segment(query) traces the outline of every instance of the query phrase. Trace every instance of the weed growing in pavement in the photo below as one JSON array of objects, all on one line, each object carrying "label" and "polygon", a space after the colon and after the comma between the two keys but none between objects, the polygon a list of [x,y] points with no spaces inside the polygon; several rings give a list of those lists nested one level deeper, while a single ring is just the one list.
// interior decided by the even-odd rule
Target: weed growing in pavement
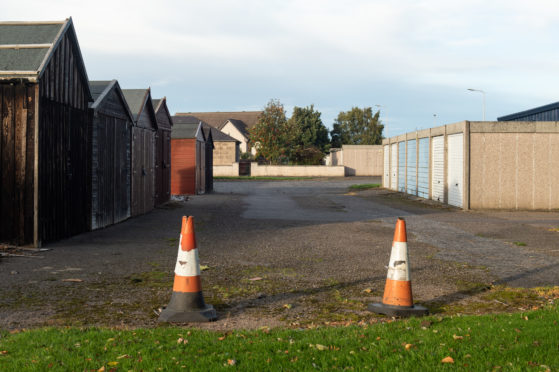
[{"label": "weed growing in pavement", "polygon": [[515,244],[517,246],[526,246],[527,244],[523,242],[513,242],[513,244]]},{"label": "weed growing in pavement", "polygon": [[349,189],[353,191],[364,190],[372,189],[374,188],[378,188],[382,185],[378,184],[356,184],[349,186]]}]

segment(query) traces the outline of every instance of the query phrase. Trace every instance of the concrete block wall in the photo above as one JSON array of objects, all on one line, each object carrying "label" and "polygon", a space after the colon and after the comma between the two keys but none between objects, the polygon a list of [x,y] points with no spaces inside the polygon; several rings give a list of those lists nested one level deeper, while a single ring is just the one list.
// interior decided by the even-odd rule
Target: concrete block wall
[{"label": "concrete block wall", "polygon": [[224,142],[216,141],[214,142],[213,161],[213,166],[220,165],[230,165],[233,163],[238,161],[238,149],[236,143],[231,141]]},{"label": "concrete block wall", "polygon": [[[388,151],[392,150],[391,144],[402,142],[406,143],[406,161],[408,151],[407,140],[430,137],[429,162],[429,198],[432,198],[432,177],[433,137],[444,136],[444,156],[445,160],[444,179],[444,202],[448,203],[448,135],[463,133],[463,187],[462,208],[467,209],[503,209],[550,210],[559,208],[559,142],[559,122],[475,122],[466,121],[397,136],[383,140],[383,146],[388,145]],[[384,188],[395,188],[391,183],[392,177],[383,177]],[[389,166],[391,172],[393,158],[389,152]]]},{"label": "concrete block wall", "polygon": [[342,162],[338,164],[343,164],[346,168],[346,176],[381,176],[383,173],[383,147],[380,145],[342,145]]}]

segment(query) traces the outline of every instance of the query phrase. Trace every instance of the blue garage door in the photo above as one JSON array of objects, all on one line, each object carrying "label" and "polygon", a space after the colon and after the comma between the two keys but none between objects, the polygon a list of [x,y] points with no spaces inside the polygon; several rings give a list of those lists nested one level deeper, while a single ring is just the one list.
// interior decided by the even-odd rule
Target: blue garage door
[{"label": "blue garage door", "polygon": [[417,166],[416,162],[417,156],[416,152],[417,150],[416,144],[416,140],[409,140],[407,143],[408,148],[407,149],[407,193],[414,195],[417,195]]},{"label": "blue garage door", "polygon": [[418,170],[418,196],[425,198],[429,198],[429,138],[420,138],[419,141],[419,147]]},{"label": "blue garage door", "polygon": [[398,168],[398,191],[405,192],[406,190],[405,184],[406,180],[406,142],[400,142],[398,145],[398,161],[399,159]]}]

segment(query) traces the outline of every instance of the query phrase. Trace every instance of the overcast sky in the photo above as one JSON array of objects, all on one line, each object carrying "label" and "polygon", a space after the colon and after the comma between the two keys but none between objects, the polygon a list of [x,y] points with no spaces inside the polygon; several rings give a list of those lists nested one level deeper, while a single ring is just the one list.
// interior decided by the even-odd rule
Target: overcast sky
[{"label": "overcast sky", "polygon": [[482,120],[482,93],[467,91],[467,87],[486,91],[486,119],[495,120],[499,116],[558,101],[559,73],[559,2],[538,0],[449,1],[445,0],[340,1],[318,0],[292,1],[286,0],[184,1],[130,1],[21,0],[1,2],[1,20],[58,20],[72,16],[90,80],[118,79],[123,88],[141,88],[151,86],[153,97],[167,96],[171,112],[259,110],[272,98],[280,99],[290,113],[293,107],[313,104],[321,113],[324,122],[329,128],[339,112],[358,107],[381,105],[381,119],[387,124],[389,136],[464,120]]}]

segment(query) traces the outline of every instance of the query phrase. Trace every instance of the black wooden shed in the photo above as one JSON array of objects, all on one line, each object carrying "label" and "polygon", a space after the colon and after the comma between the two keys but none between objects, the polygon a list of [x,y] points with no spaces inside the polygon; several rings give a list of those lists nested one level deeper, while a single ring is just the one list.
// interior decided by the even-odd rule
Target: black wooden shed
[{"label": "black wooden shed", "polygon": [[130,203],[131,191],[131,151],[132,125],[134,120],[117,80],[111,81],[90,81],[90,87],[94,101],[90,106],[92,121],[90,133],[91,137],[91,172],[90,176],[91,184],[91,215],[90,226],[92,230],[105,227],[122,221],[130,217],[131,211]]},{"label": "black wooden shed", "polygon": [[155,152],[155,206],[160,205],[166,202],[170,199],[171,155],[171,133],[173,122],[166,103],[166,96],[161,99],[153,99],[153,105],[156,113],[157,125]]},{"label": "black wooden shed", "polygon": [[88,103],[92,101],[86,72],[72,20],[67,19],[59,22],[0,22],[0,171],[2,179],[0,186],[0,241],[13,244],[39,246],[44,243],[74,235],[88,230],[89,193],[88,174]]},{"label": "black wooden shed", "polygon": [[131,179],[131,215],[134,216],[144,214],[154,209],[155,185],[155,136],[157,129],[157,121],[151,97],[150,88],[146,89],[123,89],[123,93],[134,119],[134,124],[132,130],[131,150],[132,154],[131,162],[132,166]]}]

